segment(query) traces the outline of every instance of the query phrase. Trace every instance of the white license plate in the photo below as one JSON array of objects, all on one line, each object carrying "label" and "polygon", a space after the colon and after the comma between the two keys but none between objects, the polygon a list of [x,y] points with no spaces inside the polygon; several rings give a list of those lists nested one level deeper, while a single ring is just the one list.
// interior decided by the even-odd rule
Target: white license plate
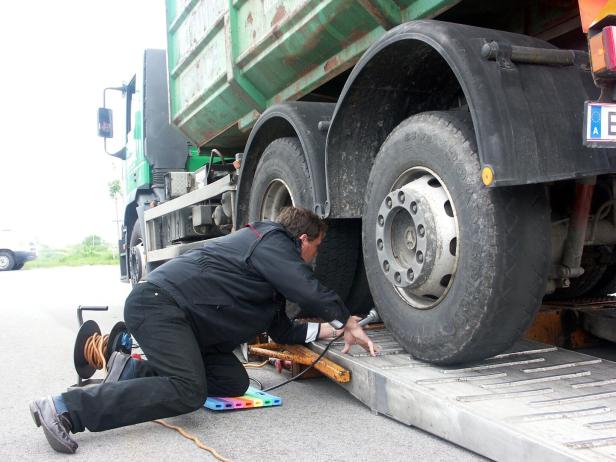
[{"label": "white license plate", "polygon": [[584,137],[584,144],[593,147],[616,147],[616,104],[611,103],[585,102]]}]

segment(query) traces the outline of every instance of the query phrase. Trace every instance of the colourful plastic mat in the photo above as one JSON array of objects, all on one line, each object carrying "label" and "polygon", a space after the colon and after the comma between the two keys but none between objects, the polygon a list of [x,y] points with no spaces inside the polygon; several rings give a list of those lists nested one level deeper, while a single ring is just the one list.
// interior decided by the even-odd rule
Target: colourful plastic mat
[{"label": "colourful plastic mat", "polygon": [[204,405],[208,409],[216,411],[243,409],[278,406],[282,404],[281,398],[261,391],[250,386],[243,397],[208,397]]}]

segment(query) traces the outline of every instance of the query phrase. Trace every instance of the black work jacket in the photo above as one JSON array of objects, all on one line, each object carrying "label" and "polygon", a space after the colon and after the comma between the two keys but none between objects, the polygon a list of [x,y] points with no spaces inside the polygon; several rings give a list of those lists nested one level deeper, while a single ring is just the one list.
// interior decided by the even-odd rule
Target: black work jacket
[{"label": "black work jacket", "polygon": [[201,248],[192,250],[162,265],[147,276],[147,281],[166,291],[189,316],[202,345],[218,345],[231,351],[235,345],[252,340],[260,333],[267,331],[274,340],[280,343],[305,343],[307,325],[292,323],[285,314],[284,297],[300,305],[305,316],[317,317],[329,322],[336,320],[344,324],[349,316],[349,312],[337,294],[320,283],[315,276],[311,266],[302,260],[300,250],[300,244],[282,225],[267,221],[252,224],[227,236],[208,240]]}]

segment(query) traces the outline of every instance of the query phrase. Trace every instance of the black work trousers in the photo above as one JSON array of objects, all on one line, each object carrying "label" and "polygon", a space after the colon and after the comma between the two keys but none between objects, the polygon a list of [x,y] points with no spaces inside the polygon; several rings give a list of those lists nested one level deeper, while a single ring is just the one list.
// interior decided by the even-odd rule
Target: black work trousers
[{"label": "black work trousers", "polygon": [[247,389],[249,380],[245,369],[233,353],[204,352],[200,341],[196,337],[187,315],[172,298],[150,283],[141,283],[136,286],[126,300],[124,315],[127,327],[147,357],[147,360],[135,361],[135,378],[70,390],[62,395],[72,420],[74,433],[82,431],[86,428],[91,431],[100,431],[191,412],[203,406],[207,396],[242,396]]}]

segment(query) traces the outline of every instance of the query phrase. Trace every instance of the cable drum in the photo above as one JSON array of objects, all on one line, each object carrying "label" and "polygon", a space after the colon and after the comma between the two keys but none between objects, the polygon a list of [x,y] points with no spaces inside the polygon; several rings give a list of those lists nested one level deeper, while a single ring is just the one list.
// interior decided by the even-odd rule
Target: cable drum
[{"label": "cable drum", "polygon": [[130,355],[132,349],[132,340],[124,322],[120,322],[116,323],[109,334],[105,335],[101,335],[101,331],[98,325],[95,321],[89,320],[83,324],[78,332],[74,348],[74,363],[77,374],[82,379],[88,379],[98,370],[105,370],[107,362],[114,351],[120,351]]}]

